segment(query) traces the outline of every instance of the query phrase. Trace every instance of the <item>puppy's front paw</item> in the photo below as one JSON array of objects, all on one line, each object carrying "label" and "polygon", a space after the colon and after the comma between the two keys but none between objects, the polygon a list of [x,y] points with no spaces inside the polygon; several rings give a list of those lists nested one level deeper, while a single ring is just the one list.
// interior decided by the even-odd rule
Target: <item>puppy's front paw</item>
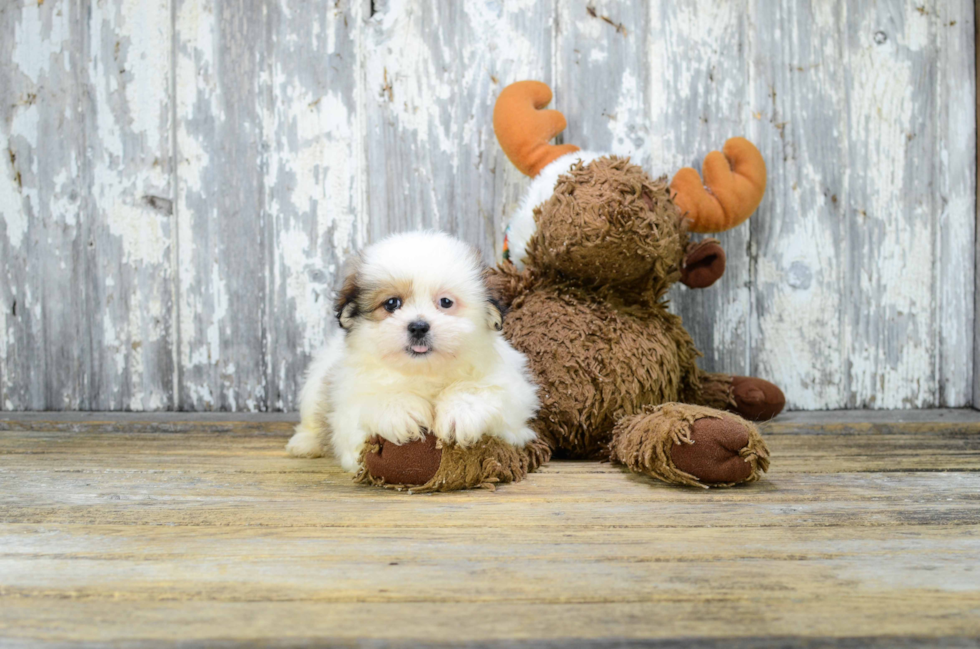
[{"label": "puppy's front paw", "polygon": [[368,431],[396,444],[403,444],[411,440],[423,439],[423,430],[431,428],[433,416],[432,407],[428,401],[419,397],[412,396],[389,400],[373,408],[368,409],[362,419],[362,423]]},{"label": "puppy's front paw", "polygon": [[325,455],[325,449],[320,435],[315,431],[299,426],[294,434],[286,445],[286,449],[289,454],[294,457],[305,458],[318,458]]},{"label": "puppy's front paw", "polygon": [[461,393],[440,399],[436,404],[436,411],[433,432],[437,438],[445,442],[454,441],[461,446],[466,447],[475,443],[485,434],[489,432],[490,417],[484,400],[476,395]]}]

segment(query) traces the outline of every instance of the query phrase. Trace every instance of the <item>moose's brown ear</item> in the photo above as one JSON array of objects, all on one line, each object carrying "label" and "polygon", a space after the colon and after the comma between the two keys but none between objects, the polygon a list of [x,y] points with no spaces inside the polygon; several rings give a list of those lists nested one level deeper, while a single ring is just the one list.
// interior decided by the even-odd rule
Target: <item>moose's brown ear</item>
[{"label": "moose's brown ear", "polygon": [[358,298],[361,292],[359,281],[358,265],[356,262],[351,264],[342,286],[337,295],[334,305],[335,315],[341,328],[347,331],[351,328],[359,314]]},{"label": "moose's brown ear", "polygon": [[718,240],[709,238],[689,245],[681,266],[681,282],[691,288],[706,288],[716,282],[724,273],[726,265],[726,255]]}]

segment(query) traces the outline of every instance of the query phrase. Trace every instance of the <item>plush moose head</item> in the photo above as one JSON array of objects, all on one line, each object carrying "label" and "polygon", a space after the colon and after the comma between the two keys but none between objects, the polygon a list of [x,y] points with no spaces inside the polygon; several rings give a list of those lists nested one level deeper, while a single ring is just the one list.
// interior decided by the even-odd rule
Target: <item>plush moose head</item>
[{"label": "plush moose head", "polygon": [[739,225],[758,207],[766,187],[766,167],[756,147],[743,138],[728,139],[723,152],[710,152],[703,162],[704,183],[696,170],[687,167],[678,172],[668,186],[665,177],[656,180],[626,158],[583,151],[573,145],[552,145],[547,142],[565,128],[565,119],[559,111],[543,109],[553,96],[548,86],[535,80],[508,85],[501,93],[494,111],[494,127],[504,152],[519,170],[535,179],[508,232],[508,253],[517,266],[532,265],[598,284],[634,285],[639,282],[651,286],[659,296],[677,279],[693,288],[704,288],[715,282],[725,271],[725,254],[714,238],[691,244],[687,232],[720,232]]}]

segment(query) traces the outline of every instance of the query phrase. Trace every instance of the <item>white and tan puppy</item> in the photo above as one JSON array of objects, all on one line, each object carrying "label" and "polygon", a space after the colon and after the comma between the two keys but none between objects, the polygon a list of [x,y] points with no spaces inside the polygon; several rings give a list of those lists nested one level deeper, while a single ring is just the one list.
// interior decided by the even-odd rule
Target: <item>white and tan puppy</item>
[{"label": "white and tan puppy", "polygon": [[520,447],[536,437],[527,424],[537,411],[538,399],[526,367],[526,359],[501,336],[502,312],[491,299],[482,278],[482,267],[477,253],[466,244],[441,232],[413,232],[391,236],[367,248],[352,264],[336,303],[336,316],[341,328],[312,362],[301,396],[301,421],[286,448],[293,457],[320,457],[330,446],[345,470],[356,471],[364,442],[374,434],[397,444],[420,438],[425,428],[441,440],[468,447],[484,436],[495,436]]}]

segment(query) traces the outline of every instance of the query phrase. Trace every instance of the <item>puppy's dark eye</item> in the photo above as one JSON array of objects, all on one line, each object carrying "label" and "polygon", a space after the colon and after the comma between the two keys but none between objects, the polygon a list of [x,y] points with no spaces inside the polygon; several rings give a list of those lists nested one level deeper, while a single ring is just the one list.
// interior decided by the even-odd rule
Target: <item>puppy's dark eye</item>
[{"label": "puppy's dark eye", "polygon": [[386,311],[390,313],[395,311],[401,307],[402,303],[401,299],[396,297],[390,297],[383,305]]},{"label": "puppy's dark eye", "polygon": [[439,304],[442,308],[447,309],[451,308],[454,304],[453,300],[446,297],[440,298]]}]

